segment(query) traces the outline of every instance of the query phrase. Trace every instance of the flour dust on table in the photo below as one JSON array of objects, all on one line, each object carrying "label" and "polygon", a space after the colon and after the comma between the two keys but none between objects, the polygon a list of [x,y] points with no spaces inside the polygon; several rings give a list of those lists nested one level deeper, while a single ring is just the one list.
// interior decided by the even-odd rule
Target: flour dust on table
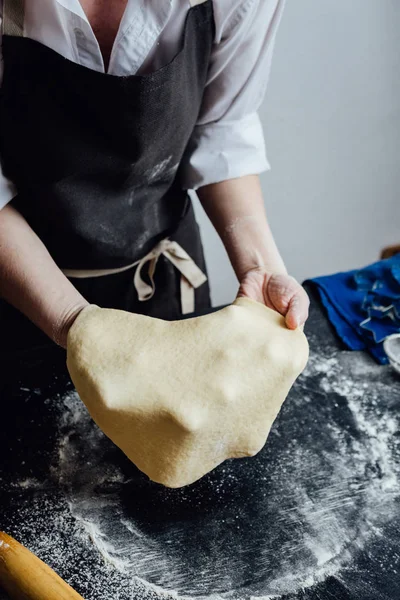
[{"label": "flour dust on table", "polygon": [[[309,365],[292,390],[262,452],[254,458],[228,461],[193,486],[171,491],[151,482],[97,429],[74,391],[43,399],[31,389],[20,390],[22,404],[40,434],[44,416],[36,417],[38,401],[51,417],[55,432],[53,439],[40,439],[41,465],[38,473],[32,464],[23,478],[11,483],[4,479],[0,482],[11,501],[2,514],[8,530],[54,568],[88,600],[147,600],[179,598],[253,600],[276,598],[288,600],[332,597],[383,600],[396,597],[384,590],[376,573],[384,573],[398,579],[399,562],[396,532],[399,526],[400,480],[399,400],[400,381],[388,368],[375,366],[371,359],[361,354],[322,349],[311,354]],[[327,585],[338,591],[336,597],[315,592]],[[11,449],[16,454],[23,437]]]}]

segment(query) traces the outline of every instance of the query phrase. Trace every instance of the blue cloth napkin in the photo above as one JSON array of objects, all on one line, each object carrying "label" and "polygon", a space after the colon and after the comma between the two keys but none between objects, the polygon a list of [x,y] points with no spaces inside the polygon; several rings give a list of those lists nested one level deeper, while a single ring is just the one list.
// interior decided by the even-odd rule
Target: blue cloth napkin
[{"label": "blue cloth napkin", "polygon": [[317,289],[328,316],[338,335],[349,349],[356,350],[368,350],[380,364],[386,364],[388,360],[383,348],[383,342],[386,337],[394,333],[400,333],[400,253],[389,259],[383,260],[361,269],[319,277],[309,280]]}]

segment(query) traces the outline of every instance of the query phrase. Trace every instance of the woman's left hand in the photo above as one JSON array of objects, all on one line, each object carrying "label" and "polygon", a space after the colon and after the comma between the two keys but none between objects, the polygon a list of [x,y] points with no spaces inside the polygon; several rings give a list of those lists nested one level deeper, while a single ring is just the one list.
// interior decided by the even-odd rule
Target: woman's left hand
[{"label": "woman's left hand", "polygon": [[293,277],[286,274],[269,272],[261,268],[257,268],[249,271],[242,277],[238,294],[239,297],[245,297],[261,303],[278,312],[285,317],[287,327],[290,329],[295,329],[300,326],[303,326],[308,317],[309,303],[309,299],[304,289]]}]

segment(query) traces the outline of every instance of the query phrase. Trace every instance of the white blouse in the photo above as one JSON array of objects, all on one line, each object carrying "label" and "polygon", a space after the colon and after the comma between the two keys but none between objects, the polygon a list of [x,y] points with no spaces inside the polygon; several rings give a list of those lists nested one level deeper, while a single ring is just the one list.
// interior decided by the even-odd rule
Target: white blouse
[{"label": "white blouse", "polygon": [[[213,0],[215,25],[216,29],[205,92],[200,115],[190,141],[189,150],[182,165],[183,183],[186,189],[196,189],[204,185],[246,175],[259,173],[270,168],[266,157],[262,128],[257,112],[263,99],[268,81],[274,42],[285,0]],[[111,54],[108,73],[115,75],[127,75],[148,73],[161,67],[171,60],[179,48],[187,12],[190,8],[190,0],[128,0]],[[96,38],[79,0],[25,0],[24,36],[36,40],[72,61],[101,72],[105,71],[102,55]],[[16,194],[13,184],[0,173],[0,209]],[[0,0],[0,21],[2,13],[2,0]],[[2,60],[0,66],[0,83],[2,72]]]}]

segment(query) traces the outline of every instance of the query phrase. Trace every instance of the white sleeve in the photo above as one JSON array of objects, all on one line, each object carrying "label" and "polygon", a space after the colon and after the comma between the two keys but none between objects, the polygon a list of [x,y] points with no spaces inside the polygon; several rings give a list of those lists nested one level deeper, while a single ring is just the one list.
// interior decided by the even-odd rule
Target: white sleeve
[{"label": "white sleeve", "polygon": [[16,195],[16,189],[13,183],[4,176],[0,168],[0,210],[10,202]]},{"label": "white sleeve", "polygon": [[[5,177],[2,171],[0,166],[0,210],[9,203],[12,198],[16,195],[16,190],[14,184]],[[2,37],[2,3],[0,0],[0,84],[1,86],[3,71],[3,63],[1,47]],[[1,156],[0,158],[0,164],[1,166]]]},{"label": "white sleeve", "polygon": [[275,39],[285,0],[214,0],[214,11],[216,35],[210,63],[208,77],[200,114],[182,163],[181,173],[183,186],[187,189],[195,189],[208,184],[251,174],[257,174],[269,168],[265,147],[262,127],[257,112],[264,98],[268,82]]}]

